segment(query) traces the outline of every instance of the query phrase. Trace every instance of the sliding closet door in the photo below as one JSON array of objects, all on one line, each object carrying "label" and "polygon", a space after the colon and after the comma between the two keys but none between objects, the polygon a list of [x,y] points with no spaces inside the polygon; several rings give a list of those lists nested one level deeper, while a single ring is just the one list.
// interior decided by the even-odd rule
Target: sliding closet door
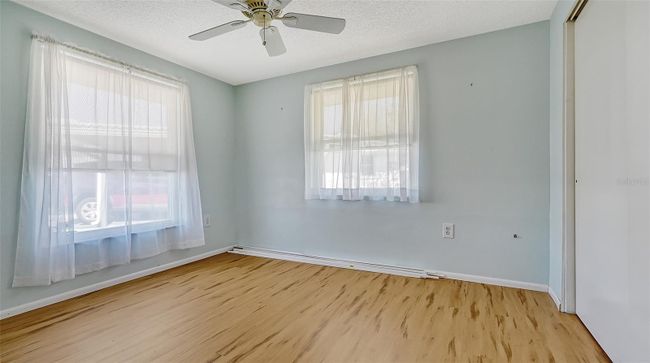
[{"label": "sliding closet door", "polygon": [[650,197],[649,193],[650,137],[650,1],[593,1],[588,2],[575,24],[575,101],[576,135],[576,306],[578,315],[604,349],[615,362],[650,362]]}]

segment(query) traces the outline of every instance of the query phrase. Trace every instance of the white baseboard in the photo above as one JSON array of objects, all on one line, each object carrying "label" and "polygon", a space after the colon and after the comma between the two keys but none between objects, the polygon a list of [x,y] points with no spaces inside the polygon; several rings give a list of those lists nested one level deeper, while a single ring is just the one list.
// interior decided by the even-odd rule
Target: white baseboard
[{"label": "white baseboard", "polygon": [[260,248],[248,247],[236,247],[230,251],[232,253],[305,263],[374,272],[418,278],[445,278],[457,280],[516,288],[536,291],[549,292],[548,285],[496,278],[482,276],[439,271],[431,271],[419,269],[370,263],[359,261],[337,259],[319,256],[312,256],[295,253]]},{"label": "white baseboard", "polygon": [[561,301],[557,295],[551,287],[549,285],[548,289],[548,293],[552,299],[558,309],[558,310],[562,311],[561,308]]},{"label": "white baseboard", "polygon": [[328,266],[374,272],[403,276],[421,278],[438,278],[438,276],[432,275],[428,275],[425,271],[417,269],[369,263],[359,261],[336,259],[318,256],[310,256],[296,253],[259,248],[249,247],[235,247],[230,253],[261,257],[298,262]]},{"label": "white baseboard", "polygon": [[505,287],[516,288],[527,290],[542,292],[547,292],[549,287],[545,284],[534,283],[521,281],[497,278],[483,276],[449,272],[441,272],[444,276],[446,278],[465,281]]},{"label": "white baseboard", "polygon": [[52,296],[0,311],[0,319],[6,318],[33,310],[86,294],[112,286],[153,274],[210,257],[230,251],[235,246],[228,246],[223,248],[218,249],[197,255],[182,259],[129,274],[76,289]]}]

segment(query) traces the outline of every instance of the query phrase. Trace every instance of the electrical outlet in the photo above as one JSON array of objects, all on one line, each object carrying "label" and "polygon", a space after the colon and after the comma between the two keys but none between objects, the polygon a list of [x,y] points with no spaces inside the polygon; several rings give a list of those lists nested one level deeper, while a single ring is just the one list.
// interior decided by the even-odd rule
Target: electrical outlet
[{"label": "electrical outlet", "polygon": [[454,239],[455,237],[455,227],[453,223],[443,223],[442,226],[442,237],[445,238],[450,239]]},{"label": "electrical outlet", "polygon": [[205,214],[203,217],[203,225],[206,229],[207,228],[211,226],[211,215],[209,214]]}]

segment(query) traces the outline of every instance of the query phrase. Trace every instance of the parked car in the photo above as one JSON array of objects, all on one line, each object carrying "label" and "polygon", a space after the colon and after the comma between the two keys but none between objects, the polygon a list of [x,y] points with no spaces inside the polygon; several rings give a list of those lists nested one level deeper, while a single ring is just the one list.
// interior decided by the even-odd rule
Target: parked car
[{"label": "parked car", "polygon": [[[109,224],[126,220],[130,206],[130,219],[134,222],[139,221],[170,219],[170,177],[165,173],[131,177],[129,183],[129,188],[124,187],[125,177],[107,176],[103,173],[89,172],[80,172],[73,175],[73,196],[75,224],[88,226],[104,224]],[[106,206],[101,205],[102,196],[106,197]]]}]

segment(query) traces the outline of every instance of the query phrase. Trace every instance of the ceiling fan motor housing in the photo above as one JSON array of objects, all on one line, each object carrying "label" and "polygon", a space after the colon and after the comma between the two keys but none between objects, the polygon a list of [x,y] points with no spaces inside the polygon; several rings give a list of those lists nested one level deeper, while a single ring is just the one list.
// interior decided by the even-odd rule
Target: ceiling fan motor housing
[{"label": "ceiling fan motor housing", "polygon": [[269,26],[272,20],[280,15],[280,10],[269,10],[265,1],[249,0],[246,3],[249,9],[250,10],[241,12],[252,21],[256,26],[264,28]]}]

